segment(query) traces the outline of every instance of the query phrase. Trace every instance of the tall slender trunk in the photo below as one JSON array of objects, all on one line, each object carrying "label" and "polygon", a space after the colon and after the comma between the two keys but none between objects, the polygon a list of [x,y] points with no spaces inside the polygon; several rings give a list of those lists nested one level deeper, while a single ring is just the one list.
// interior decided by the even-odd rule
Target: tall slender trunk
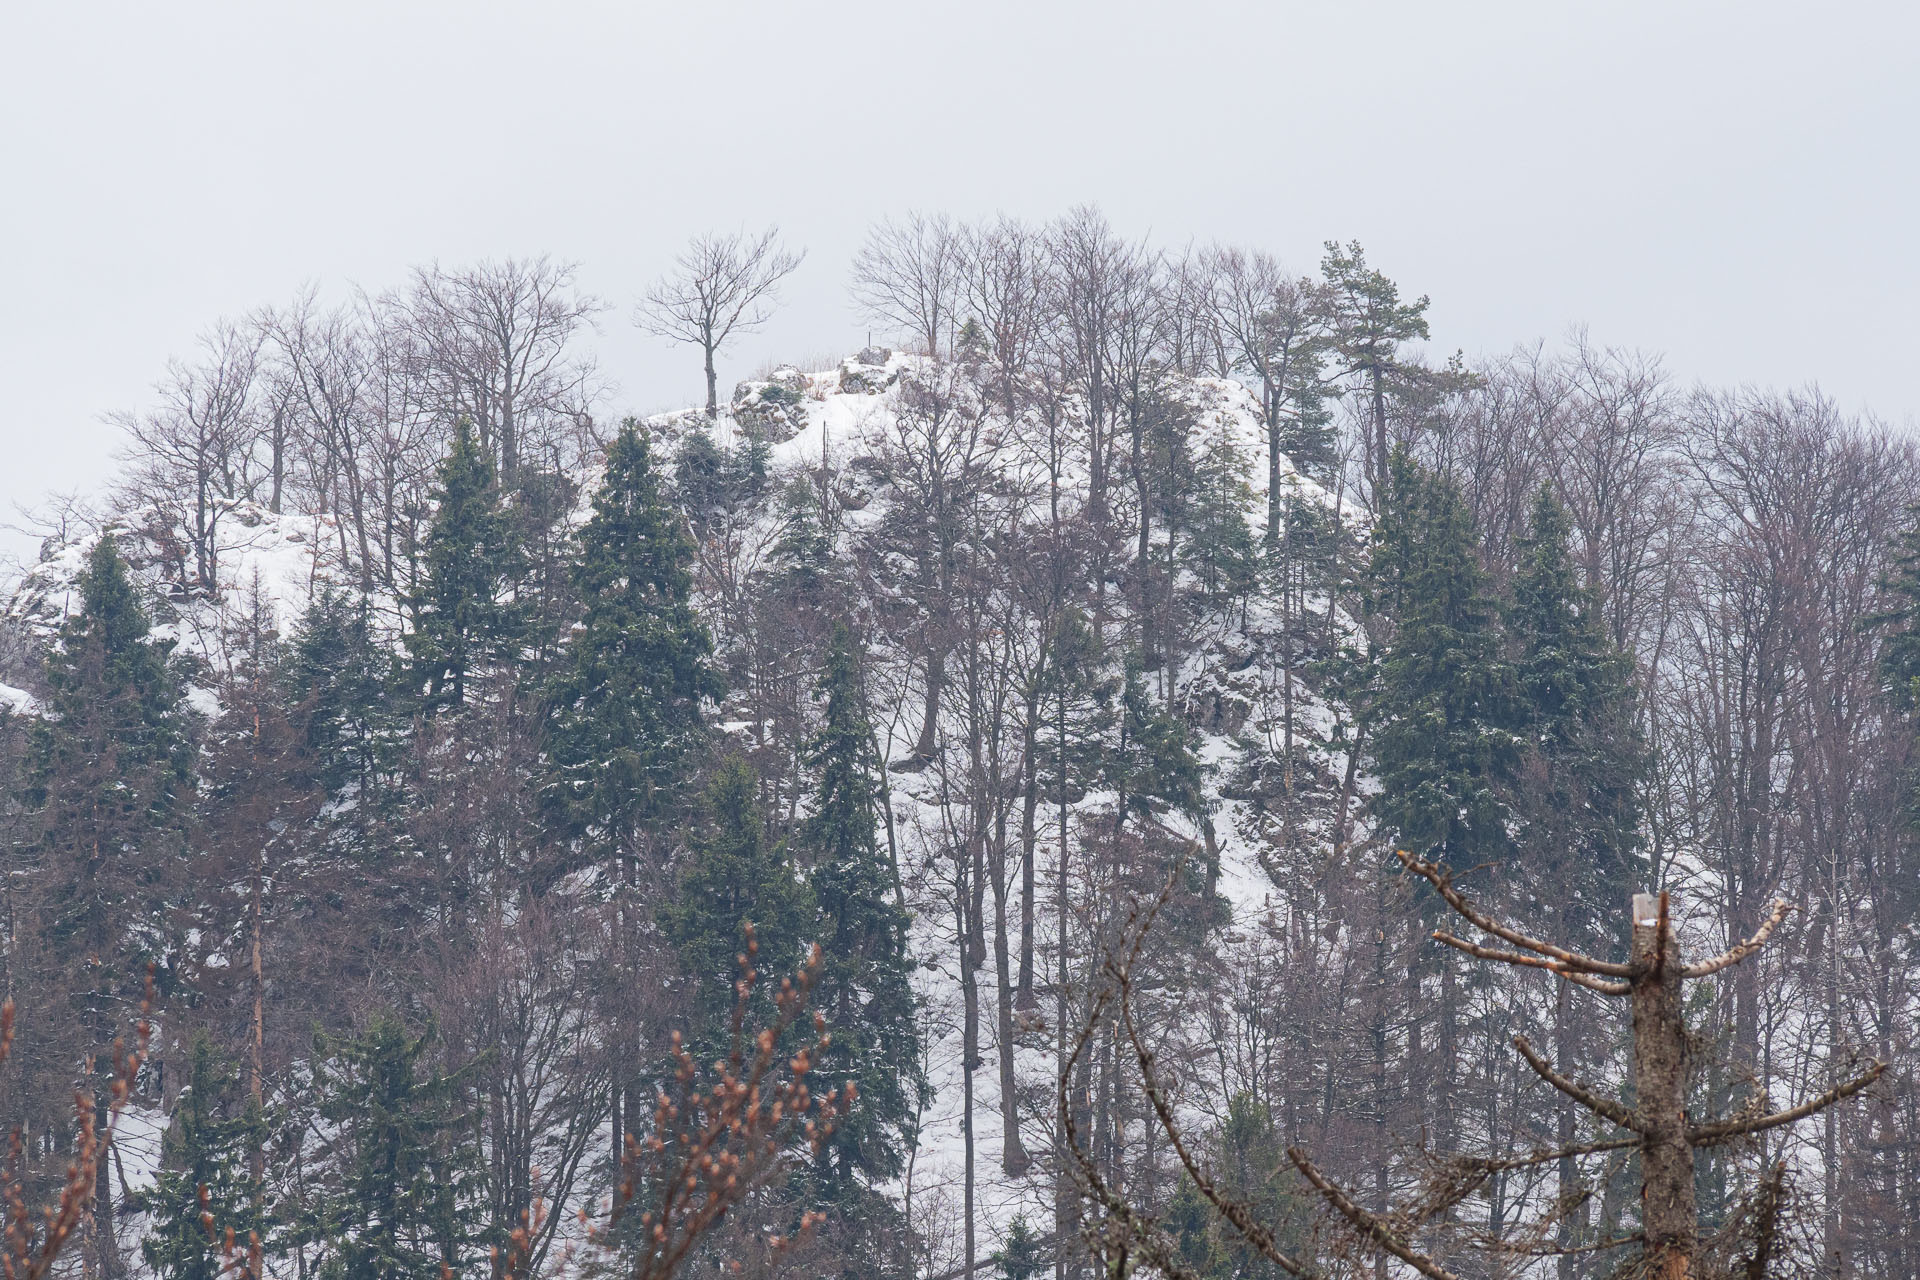
[{"label": "tall slender trunk", "polygon": [[1642,1219],[1646,1241],[1647,1273],[1652,1280],[1688,1280],[1698,1241],[1693,1150],[1687,1136],[1686,1085],[1689,1054],[1681,1001],[1680,964],[1670,922],[1667,894],[1635,894],[1632,899],[1631,959],[1646,970],[1633,981],[1631,994],[1635,1094],[1644,1127],[1639,1147],[1643,1180]]},{"label": "tall slender trunk", "polygon": [[1023,733],[1021,845],[1020,866],[1020,940],[1015,1007],[1023,1011],[1032,1011],[1039,1007],[1034,987],[1036,879],[1035,865],[1038,830],[1039,786],[1037,769],[1039,698],[1039,682],[1035,679],[1026,700]]},{"label": "tall slender trunk", "polygon": [[264,1112],[263,1091],[264,997],[262,944],[263,922],[263,892],[265,851],[264,844],[257,854],[251,885],[250,902],[250,970],[252,1017],[248,1061],[248,1094],[256,1125],[250,1136],[249,1175],[256,1208],[264,1189],[264,1152],[257,1123]]},{"label": "tall slender trunk", "polygon": [[971,1278],[976,1264],[976,1234],[975,1211],[976,1166],[974,1073],[980,1064],[979,1043],[979,996],[972,942],[973,928],[967,918],[971,892],[965,882],[968,873],[961,868],[956,875],[956,909],[963,1004],[963,1169],[963,1214],[965,1275]]},{"label": "tall slender trunk", "polygon": [[1011,957],[1008,937],[1007,898],[1003,878],[997,874],[994,878],[995,920],[993,947],[996,975],[996,1036],[1003,1139],[1002,1166],[1009,1176],[1022,1176],[1032,1163],[1021,1139],[1014,1050],[1015,1046],[1014,997]]}]

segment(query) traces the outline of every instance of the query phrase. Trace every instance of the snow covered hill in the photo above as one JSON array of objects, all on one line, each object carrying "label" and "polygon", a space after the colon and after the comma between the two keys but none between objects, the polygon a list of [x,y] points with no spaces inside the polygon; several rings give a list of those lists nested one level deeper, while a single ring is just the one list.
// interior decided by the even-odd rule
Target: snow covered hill
[{"label": "snow covered hill", "polygon": [[[1206,854],[1231,913],[1223,948],[1259,921],[1277,892],[1270,854],[1283,834],[1274,796],[1290,741],[1300,789],[1329,798],[1354,783],[1338,742],[1343,710],[1287,665],[1278,604],[1257,591],[1249,601],[1204,619],[1174,667],[1154,673],[1155,688],[1194,729],[1205,770],[1200,822],[1168,817],[1167,832]],[[252,614],[288,635],[317,590],[330,582],[343,588],[339,525],[333,515],[276,514],[254,504],[235,504],[220,523],[218,593],[186,591],[181,536],[158,509],[124,510],[94,533],[49,549],[11,594],[5,617],[24,632],[44,642],[76,606],[74,583],[99,532],[110,532],[148,595],[157,630],[206,673],[224,669],[231,635]],[[912,381],[940,377],[923,358],[872,348],[823,371],[782,368],[741,386],[717,423],[692,410],[649,419],[659,460],[704,430],[723,451],[758,442],[774,483],[728,554],[750,558],[768,556],[780,522],[773,498],[790,481],[824,485],[833,493],[843,543],[879,526],[894,501],[887,458],[913,436],[912,409],[902,403]],[[899,1192],[912,1194],[921,1222],[951,1221],[962,1194],[965,1155],[960,976],[956,968],[952,890],[943,870],[952,859],[951,795],[942,769],[921,763],[889,774],[890,827],[910,908],[933,1097],[921,1120],[921,1144]],[[1240,459],[1249,528],[1260,529],[1267,506],[1264,430],[1256,397],[1231,379],[1179,379],[1175,392],[1190,411],[1193,453]],[[1048,1178],[1003,1173],[1000,1086],[990,1051],[974,1075],[976,1218],[990,1247],[1016,1214],[1050,1225],[1053,1189]],[[900,763],[913,755],[922,678],[915,655],[877,641],[870,656],[876,699],[874,718],[883,759]],[[1016,1039],[1016,1077],[1029,1149],[1045,1146],[1055,1069],[1055,1039],[1044,1013],[1025,1012]],[[1051,479],[1027,427],[986,418],[983,445],[989,466],[1018,479],[1041,506]],[[1358,510],[1287,464],[1280,475],[1293,494],[1357,529]],[[1090,792],[1073,799],[1066,821],[1069,847],[1114,804],[1113,793]],[[1349,641],[1355,626],[1321,594],[1309,593],[1296,607],[1328,616],[1327,635]],[[1053,885],[1060,842],[1057,826],[1035,843],[1035,880]],[[1083,500],[1089,477],[1077,452],[1056,476],[1071,501]],[[0,687],[0,704],[31,714],[31,693]],[[1036,945],[1043,955],[1053,944],[1052,912],[1040,912]],[[1324,803],[1304,810],[1324,836],[1332,809]],[[212,694],[198,687],[190,695],[203,714],[218,713]],[[597,476],[581,474],[580,520]],[[943,732],[939,750],[960,753],[966,744]],[[736,718],[726,728],[748,738],[754,727]],[[871,612],[879,601],[848,602]]]}]

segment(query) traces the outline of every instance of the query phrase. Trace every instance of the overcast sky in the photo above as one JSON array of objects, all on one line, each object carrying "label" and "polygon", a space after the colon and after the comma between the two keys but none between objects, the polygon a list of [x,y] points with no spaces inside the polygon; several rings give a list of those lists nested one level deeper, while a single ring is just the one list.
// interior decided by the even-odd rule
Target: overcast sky
[{"label": "overcast sky", "polygon": [[1435,343],[1487,354],[1585,322],[1596,341],[1660,351],[1682,381],[1819,384],[1844,404],[1908,426],[1920,419],[1915,382],[1920,6],[1908,3],[1358,3],[844,3],[611,0],[600,4],[326,3],[90,3],[10,6],[0,59],[0,506],[105,483],[117,441],[103,414],[145,404],[164,363],[212,319],[288,298],[300,285],[389,287],[414,263],[545,253],[580,261],[582,284],[612,303],[597,343],[620,408],[658,409],[701,397],[698,358],[633,330],[631,303],[694,230],[775,222],[809,254],[774,325],[730,354],[722,384],[773,359],[835,358],[865,339],[845,297],[845,265],[870,220],[914,208],[1046,219],[1079,202],[1098,202],[1120,230],[1172,244],[1216,238],[1268,247],[1305,273],[1328,238],[1353,239],[1410,294],[1430,293]]}]

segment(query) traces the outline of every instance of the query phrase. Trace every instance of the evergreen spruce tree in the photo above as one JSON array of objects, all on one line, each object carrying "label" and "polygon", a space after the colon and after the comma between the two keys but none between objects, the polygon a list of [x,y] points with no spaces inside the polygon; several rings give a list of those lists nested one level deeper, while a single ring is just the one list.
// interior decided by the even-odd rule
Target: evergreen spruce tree
[{"label": "evergreen spruce tree", "polygon": [[324,1125],[322,1192],[303,1214],[300,1239],[322,1249],[321,1280],[438,1280],[447,1268],[459,1274],[489,1242],[479,1235],[481,1168],[469,1118],[458,1109],[459,1082],[431,1064],[432,1030],[413,1037],[393,1015],[380,1015],[358,1036],[336,1041],[317,1036],[314,1051],[316,1110]]},{"label": "evergreen spruce tree", "polygon": [[461,419],[450,452],[440,465],[433,495],[436,509],[425,540],[423,573],[411,596],[412,627],[405,640],[410,657],[410,683],[429,709],[463,706],[475,668],[509,657],[524,628],[523,609],[511,598],[510,587],[519,572],[520,557],[513,518],[504,510],[490,453],[477,439],[469,421]]},{"label": "evergreen spruce tree", "polygon": [[991,1256],[1000,1280],[1036,1280],[1050,1266],[1048,1257],[1024,1215],[1018,1213],[1009,1225],[1007,1237],[1002,1247]]},{"label": "evergreen spruce tree", "polygon": [[1380,787],[1372,812],[1402,846],[1421,857],[1462,868],[1506,853],[1508,816],[1502,785],[1517,756],[1511,672],[1502,655],[1495,605],[1487,593],[1471,517],[1456,487],[1397,450],[1391,462],[1392,495],[1376,531],[1371,570],[1371,612],[1390,621],[1392,631],[1378,660],[1370,706],[1372,751]]},{"label": "evergreen spruce tree", "polygon": [[223,1234],[230,1228],[243,1248],[250,1232],[265,1240],[267,1223],[259,1192],[246,1168],[248,1152],[263,1139],[265,1120],[244,1097],[236,1075],[203,1031],[191,1041],[187,1085],[181,1092],[162,1142],[162,1164],[153,1187],[143,1198],[151,1220],[141,1253],[154,1274],[164,1280],[220,1280],[224,1273]]},{"label": "evergreen spruce tree", "polygon": [[395,729],[388,711],[387,658],[374,640],[367,603],[326,586],[309,605],[288,653],[284,676],[293,713],[302,730],[317,782],[329,795],[351,782],[371,784],[384,759]]},{"label": "evergreen spruce tree", "polygon": [[801,830],[825,963],[813,1004],[827,1019],[832,1042],[817,1066],[822,1088],[852,1083],[860,1101],[823,1147],[821,1169],[829,1190],[843,1203],[858,1184],[869,1186],[895,1178],[914,1139],[913,1120],[923,1087],[915,1066],[920,1056],[906,944],[909,916],[896,903],[896,877],[876,841],[878,787],[872,756],[872,733],[861,707],[857,651],[850,630],[842,623],[833,630],[821,685],[826,704],[823,723],[806,747],[805,760],[818,776],[815,809]]},{"label": "evergreen spruce tree", "polygon": [[137,1001],[147,965],[169,954],[164,928],[166,894],[182,883],[184,800],[193,787],[191,728],[181,705],[182,686],[170,664],[171,642],[151,639],[148,620],[111,536],[99,538],[79,582],[81,608],[64,623],[47,664],[46,715],[32,721],[21,799],[34,837],[25,857],[39,929],[51,953],[68,959],[74,972],[69,983],[84,1011],[85,1032],[98,1044],[111,1042],[120,1010]]},{"label": "evergreen spruce tree", "polygon": [[691,1040],[697,1061],[725,1055],[745,924],[753,924],[757,946],[755,965],[763,980],[757,983],[749,1026],[765,1025],[773,1015],[773,995],[782,979],[797,969],[814,934],[814,914],[808,887],[797,877],[784,848],[768,844],[753,769],[736,756],[719,765],[703,797],[704,818],[693,841],[689,864],[672,899],[658,908],[659,925],[697,987],[697,1020]]},{"label": "evergreen spruce tree", "polygon": [[[584,609],[550,694],[546,804],[571,832],[605,840],[619,856],[633,857],[640,853],[648,825],[675,811],[683,799],[690,766],[705,742],[707,701],[718,699],[724,688],[711,662],[712,640],[691,604],[690,548],[652,470],[647,436],[630,421],[609,448],[604,482],[593,500],[593,514],[580,533],[575,582]],[[728,927],[726,946],[737,936],[738,921]]]},{"label": "evergreen spruce tree", "polygon": [[1521,879],[1547,901],[1530,903],[1529,918],[1542,918],[1542,907],[1552,906],[1562,922],[1556,936],[1596,954],[1618,948],[1617,934],[1599,926],[1637,884],[1638,784],[1646,757],[1635,714],[1631,658],[1611,646],[1602,623],[1597,598],[1578,581],[1568,546],[1571,522],[1550,488],[1543,487],[1536,499],[1513,583],[1508,629],[1514,656],[1517,726],[1524,741],[1517,763],[1514,809],[1520,821]]},{"label": "evergreen spruce tree", "polygon": [[1128,666],[1122,690],[1119,742],[1104,762],[1107,779],[1119,795],[1119,821],[1134,813],[1157,817],[1170,810],[1193,818],[1199,815],[1202,806],[1200,761],[1194,750],[1192,732],[1185,722],[1152,699],[1137,663]]}]

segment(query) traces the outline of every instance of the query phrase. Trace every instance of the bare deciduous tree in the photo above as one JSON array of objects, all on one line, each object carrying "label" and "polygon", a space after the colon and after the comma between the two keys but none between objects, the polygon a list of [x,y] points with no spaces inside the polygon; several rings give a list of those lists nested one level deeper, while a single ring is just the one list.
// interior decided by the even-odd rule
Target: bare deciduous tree
[{"label": "bare deciduous tree", "polygon": [[777,227],[770,227],[753,237],[743,231],[697,234],[676,259],[675,268],[651,285],[634,315],[636,325],[658,336],[699,346],[703,352],[708,416],[717,414],[716,354],[737,334],[752,332],[769,319],[780,282],[800,265],[805,254],[781,247]]},{"label": "bare deciduous tree", "polygon": [[962,235],[946,215],[914,212],[899,220],[884,220],[873,227],[853,260],[850,290],[855,301],[869,318],[899,330],[923,353],[938,358],[949,354],[967,272]]},{"label": "bare deciduous tree", "polygon": [[495,450],[502,475],[512,475],[531,444],[554,445],[562,427],[577,420],[594,397],[593,364],[573,348],[573,340],[606,306],[598,298],[575,290],[576,264],[541,257],[484,261],[462,270],[419,268],[401,305],[411,324],[446,418],[464,415],[472,420],[484,444]]}]

